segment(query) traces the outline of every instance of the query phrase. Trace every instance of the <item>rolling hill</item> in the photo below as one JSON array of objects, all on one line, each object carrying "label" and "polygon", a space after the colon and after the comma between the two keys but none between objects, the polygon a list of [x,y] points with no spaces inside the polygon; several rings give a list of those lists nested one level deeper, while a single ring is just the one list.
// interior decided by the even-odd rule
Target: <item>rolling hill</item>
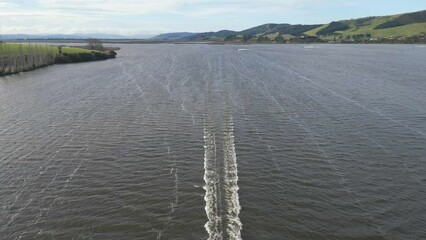
[{"label": "rolling hill", "polygon": [[426,10],[417,12],[386,16],[378,16],[355,19],[335,21],[325,24],[302,25],[282,24],[277,24],[271,23],[258,26],[241,31],[236,31],[224,30],[217,32],[209,32],[194,34],[190,36],[186,36],[179,39],[185,41],[245,42],[251,43],[258,42],[322,42],[326,41],[345,42],[426,42]]},{"label": "rolling hill", "polygon": [[422,11],[390,16],[370,17],[332,22],[306,32],[304,34],[308,36],[319,36],[320,38],[327,39],[331,37],[344,38],[352,38],[363,35],[372,38],[399,38],[419,36],[426,33],[426,10]]},{"label": "rolling hill", "polygon": [[241,31],[236,31],[224,30],[217,32],[209,32],[196,34],[192,36],[183,39],[183,40],[198,41],[203,41],[207,40],[214,41],[255,41],[263,39],[266,41],[272,41],[276,40],[279,36],[284,35],[291,35],[298,36],[309,30],[314,29],[322,25],[301,25],[281,24],[277,24],[269,23]]},{"label": "rolling hill", "polygon": [[355,19],[333,21],[325,24],[286,24],[268,23],[240,31],[224,30],[213,32],[196,33],[184,32],[165,33],[154,37],[148,36],[124,36],[113,34],[74,34],[36,35],[14,34],[4,34],[0,36],[0,40],[29,39],[47,40],[52,39],[58,40],[63,39],[71,40],[78,39],[97,38],[107,40],[120,40],[145,39],[140,41],[141,43],[162,42],[209,42],[224,43],[228,42],[233,43],[275,43],[300,42],[304,43],[309,42],[375,42],[398,43],[426,43],[426,10],[421,11],[387,16],[373,16]]}]

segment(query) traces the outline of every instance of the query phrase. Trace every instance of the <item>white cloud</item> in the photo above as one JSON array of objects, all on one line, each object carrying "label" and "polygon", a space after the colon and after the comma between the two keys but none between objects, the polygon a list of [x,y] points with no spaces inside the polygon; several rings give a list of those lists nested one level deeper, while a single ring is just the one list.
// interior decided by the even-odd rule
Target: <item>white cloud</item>
[{"label": "white cloud", "polygon": [[218,13],[217,14],[230,12],[231,9],[244,12],[248,11],[253,12],[260,9],[274,9],[278,10],[308,3],[325,1],[323,0],[241,0],[219,0],[215,1],[209,0],[123,0],[119,1],[115,0],[36,0],[37,9],[63,11],[78,13],[114,14],[125,15],[138,15],[155,14],[178,13],[186,14],[194,11]]},{"label": "white cloud", "polygon": [[[130,34],[149,33],[169,31],[204,31],[224,29],[232,29],[236,30],[268,22],[297,22],[301,23],[322,21],[326,19],[334,20],[331,16],[334,12],[317,17],[312,17],[320,10],[331,6],[335,10],[341,10],[348,9],[347,1],[339,0],[0,0],[0,34],[13,33],[69,33],[73,31],[84,33],[107,31],[111,33]],[[356,0],[358,4],[368,0]]]},{"label": "white cloud", "polygon": [[[0,4],[0,18],[6,19],[7,24],[0,25],[0,33],[65,33],[77,28],[78,32],[97,32],[101,29],[124,34],[130,34],[169,30],[181,31],[192,29],[201,30],[202,21],[207,21],[208,26],[213,25],[214,18],[226,19],[235,18],[244,14],[282,14],[307,2],[316,2],[324,0],[221,0],[214,1],[210,0],[90,0],[45,0],[25,1],[3,0]],[[146,19],[154,19],[160,23],[154,23],[148,24]],[[178,24],[176,18],[184,19]],[[194,26],[188,26],[188,22],[194,24]],[[159,16],[166,18],[158,20]],[[221,27],[228,28],[226,25]]]},{"label": "white cloud", "polygon": [[186,0],[188,1],[180,0],[154,0],[156,1],[148,0],[126,0],[122,1],[110,0],[93,0],[89,1],[85,0],[38,0],[39,6],[43,8],[50,9],[58,9],[71,11],[94,12],[109,14],[125,14],[138,15],[158,13],[163,13],[172,12],[177,10],[181,4],[188,3],[195,3],[200,1]]},{"label": "white cloud", "polygon": [[11,9],[15,9],[19,8],[19,5],[13,3],[5,2],[0,2],[0,8],[2,11],[6,11]]}]

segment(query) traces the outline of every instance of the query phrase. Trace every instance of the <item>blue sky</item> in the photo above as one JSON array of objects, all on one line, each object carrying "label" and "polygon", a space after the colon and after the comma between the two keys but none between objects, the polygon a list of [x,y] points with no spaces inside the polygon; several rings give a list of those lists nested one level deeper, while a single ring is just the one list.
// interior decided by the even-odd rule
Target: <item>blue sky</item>
[{"label": "blue sky", "polygon": [[33,0],[0,0],[0,34],[14,34],[19,33],[42,34],[62,33],[66,34],[75,33],[115,33],[123,35],[139,35],[139,36],[169,32],[189,31],[193,32],[214,31],[223,29],[240,30],[266,23],[300,23],[304,24],[325,23],[336,20],[373,16],[386,15],[423,10],[426,10],[426,0],[329,0],[188,0]]}]

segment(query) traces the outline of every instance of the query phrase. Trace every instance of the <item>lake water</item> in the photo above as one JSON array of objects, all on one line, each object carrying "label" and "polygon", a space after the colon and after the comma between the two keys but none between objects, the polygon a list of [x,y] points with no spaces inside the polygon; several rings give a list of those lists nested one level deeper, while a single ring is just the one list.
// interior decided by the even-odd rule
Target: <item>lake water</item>
[{"label": "lake water", "polygon": [[165,45],[122,45],[117,59],[79,64],[57,65],[0,79],[0,239],[302,239],[426,239],[426,48],[416,45],[253,45],[249,46],[189,45]]}]

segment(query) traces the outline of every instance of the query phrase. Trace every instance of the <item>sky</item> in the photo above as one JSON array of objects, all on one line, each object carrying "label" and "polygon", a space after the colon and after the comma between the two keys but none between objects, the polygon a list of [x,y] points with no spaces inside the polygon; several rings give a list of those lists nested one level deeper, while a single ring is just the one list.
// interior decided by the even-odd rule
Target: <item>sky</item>
[{"label": "sky", "polygon": [[63,34],[86,33],[106,33],[130,36],[143,36],[169,32],[197,32],[216,31],[225,29],[232,30],[241,30],[267,23],[316,24],[339,20],[372,16],[388,15],[422,10],[426,10],[426,0],[284,0],[144,0],[5,0],[0,0],[0,34]]}]

